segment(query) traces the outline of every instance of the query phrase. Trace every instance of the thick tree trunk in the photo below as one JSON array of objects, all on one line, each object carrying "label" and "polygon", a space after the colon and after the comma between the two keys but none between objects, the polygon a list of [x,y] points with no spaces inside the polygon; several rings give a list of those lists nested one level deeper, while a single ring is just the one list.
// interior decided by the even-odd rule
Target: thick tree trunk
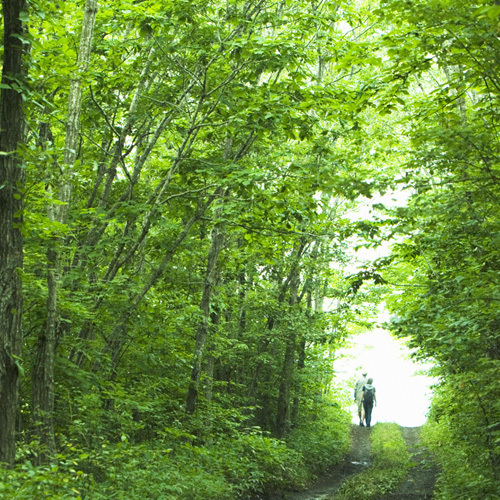
[{"label": "thick tree trunk", "polygon": [[25,30],[21,19],[22,12],[28,10],[25,0],[2,0],[4,29],[3,52],[2,85],[0,100],[0,296],[0,462],[13,466],[15,459],[15,425],[18,408],[18,380],[22,346],[22,284],[19,271],[23,266],[23,240],[21,232],[22,216],[22,191],[25,181],[25,175],[17,151],[25,136],[25,122],[22,96],[20,91],[8,87],[14,79],[18,84],[26,79],[23,62],[23,41]]},{"label": "thick tree trunk", "polygon": [[[59,323],[58,290],[60,282],[61,255],[57,249],[58,243],[58,237],[51,243],[47,253],[47,284],[48,290],[46,327],[40,334],[38,339],[37,354],[32,379],[33,429],[39,436],[41,447],[38,457],[38,463],[44,463],[50,461],[56,452],[53,420],[54,404],[54,367]],[[74,166],[77,156],[77,148],[79,136],[82,94],[81,77],[87,70],[90,59],[92,40],[97,10],[97,0],[86,0],[77,64],[78,72],[71,82],[68,100],[68,114],[66,124],[66,131],[64,155],[64,166],[58,190],[59,205],[49,208],[49,218],[62,224],[66,224],[73,185]]]},{"label": "thick tree trunk", "polygon": [[58,325],[57,302],[57,278],[58,274],[55,269],[57,257],[57,253],[51,249],[47,252],[48,266],[48,274],[47,278],[48,294],[46,307],[47,315],[45,328],[39,333],[36,356],[32,374],[32,417],[33,431],[38,436],[41,446],[37,456],[37,463],[41,464],[50,460],[55,454],[56,448],[53,417],[54,401],[54,366],[56,347],[56,333]]}]

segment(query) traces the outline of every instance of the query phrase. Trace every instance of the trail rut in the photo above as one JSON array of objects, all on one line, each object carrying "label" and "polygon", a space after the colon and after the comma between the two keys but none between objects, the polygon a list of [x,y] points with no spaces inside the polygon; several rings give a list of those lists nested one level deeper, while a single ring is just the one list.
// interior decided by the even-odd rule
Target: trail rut
[{"label": "trail rut", "polygon": [[[370,447],[369,432],[366,428],[353,425],[351,429],[351,449],[342,462],[337,465],[320,477],[315,484],[305,491],[295,492],[286,492],[271,497],[267,500],[334,500],[336,492],[347,478],[362,471],[370,465]],[[425,450],[420,443],[419,432],[419,427],[402,428],[402,433],[408,448],[412,456],[413,465],[405,481],[394,493],[382,497],[376,500],[431,500],[436,478],[436,467],[430,460]]]}]

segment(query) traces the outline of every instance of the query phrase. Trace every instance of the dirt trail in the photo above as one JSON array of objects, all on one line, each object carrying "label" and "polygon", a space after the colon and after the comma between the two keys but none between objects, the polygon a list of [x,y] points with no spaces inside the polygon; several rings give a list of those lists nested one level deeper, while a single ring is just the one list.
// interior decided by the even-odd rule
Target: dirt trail
[{"label": "dirt trail", "polygon": [[300,492],[286,493],[279,497],[272,498],[271,500],[324,500],[330,498],[336,492],[347,477],[360,472],[370,465],[370,450],[369,431],[364,427],[353,425],[351,429],[351,449],[342,462],[324,474],[312,487],[305,491]]},{"label": "dirt trail", "polygon": [[437,467],[430,459],[425,449],[420,444],[418,427],[408,428],[402,427],[402,433],[410,453],[412,453],[412,461],[415,465],[411,468],[406,480],[393,494],[382,497],[378,500],[429,500],[432,498],[437,474]]},{"label": "dirt trail", "polygon": [[[352,434],[351,450],[342,462],[323,475],[312,487],[305,491],[300,492],[284,493],[280,496],[273,497],[268,500],[321,500],[334,499],[334,494],[348,477],[362,471],[370,465],[370,449],[369,432],[366,428],[353,425],[351,430]],[[402,427],[402,433],[415,465],[411,468],[408,476],[404,483],[392,494],[377,500],[431,500],[436,477],[436,469],[430,461],[419,443],[419,427],[407,428]]]}]

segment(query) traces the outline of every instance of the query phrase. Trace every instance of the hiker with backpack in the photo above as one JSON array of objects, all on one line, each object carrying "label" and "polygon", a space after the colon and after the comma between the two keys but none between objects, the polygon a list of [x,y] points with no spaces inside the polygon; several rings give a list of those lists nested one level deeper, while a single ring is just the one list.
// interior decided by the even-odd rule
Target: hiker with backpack
[{"label": "hiker with backpack", "polygon": [[371,423],[371,417],[374,404],[376,407],[376,388],[372,385],[373,381],[373,378],[368,378],[366,385],[363,386],[361,398],[365,414],[366,425],[367,429],[370,429]]},{"label": "hiker with backpack", "polygon": [[367,372],[363,372],[362,375],[356,383],[354,391],[354,399],[357,405],[359,421],[359,426],[364,426],[363,422],[365,418],[362,402],[362,394],[363,388],[367,382]]}]

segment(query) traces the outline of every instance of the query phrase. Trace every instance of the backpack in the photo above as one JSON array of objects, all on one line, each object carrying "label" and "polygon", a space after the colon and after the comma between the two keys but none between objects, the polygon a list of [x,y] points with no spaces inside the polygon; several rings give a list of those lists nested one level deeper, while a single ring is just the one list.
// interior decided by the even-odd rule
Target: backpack
[{"label": "backpack", "polygon": [[374,395],[375,387],[369,388],[368,389],[365,385],[364,390],[364,396],[363,403],[367,406],[372,406],[374,401]]}]

